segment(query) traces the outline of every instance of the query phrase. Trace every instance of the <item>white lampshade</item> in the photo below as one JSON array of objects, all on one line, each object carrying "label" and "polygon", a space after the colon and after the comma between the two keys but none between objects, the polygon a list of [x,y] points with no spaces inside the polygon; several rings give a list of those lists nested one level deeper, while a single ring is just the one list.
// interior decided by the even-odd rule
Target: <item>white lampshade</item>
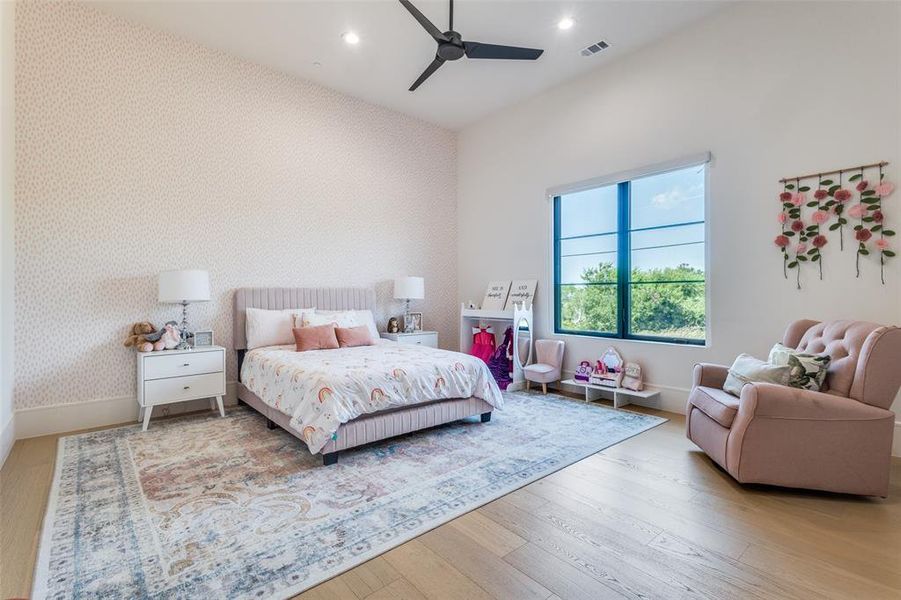
[{"label": "white lampshade", "polygon": [[203,302],[210,300],[210,287],[209,272],[202,270],[173,270],[160,273],[159,278],[159,291],[158,300],[162,303]]},{"label": "white lampshade", "polygon": [[424,279],[421,277],[404,276],[395,278],[394,283],[394,299],[424,299]]}]

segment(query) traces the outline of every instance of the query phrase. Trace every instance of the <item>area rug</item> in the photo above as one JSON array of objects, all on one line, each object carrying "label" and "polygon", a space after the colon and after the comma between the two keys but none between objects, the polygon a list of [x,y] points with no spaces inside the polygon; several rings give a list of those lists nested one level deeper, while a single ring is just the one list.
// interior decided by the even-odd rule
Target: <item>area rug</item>
[{"label": "area rug", "polygon": [[439,525],[607,447],[661,424],[666,419],[592,405],[551,395],[505,393],[506,406],[484,425],[475,418],[341,453],[338,464],[326,468],[293,437],[282,430],[267,431],[265,419],[250,409],[236,408],[225,418],[194,416],[154,422],[146,433],[133,426],[61,438],[35,575],[33,598],[111,597],[146,598],[286,598],[326,580]]}]

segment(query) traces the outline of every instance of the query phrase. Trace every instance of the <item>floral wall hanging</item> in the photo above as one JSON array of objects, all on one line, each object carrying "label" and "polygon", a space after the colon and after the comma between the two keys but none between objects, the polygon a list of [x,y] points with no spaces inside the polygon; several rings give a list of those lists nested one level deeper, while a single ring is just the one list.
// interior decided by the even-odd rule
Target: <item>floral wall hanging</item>
[{"label": "floral wall hanging", "polygon": [[[782,232],[773,241],[783,255],[783,274],[786,279],[793,270],[797,288],[801,290],[801,273],[803,265],[815,263],[819,279],[823,278],[823,255],[821,251],[830,241],[829,233],[837,233],[839,247],[843,252],[845,245],[845,230],[853,222],[854,239],[856,243],[856,272],[860,278],[860,260],[871,256],[879,260],[881,282],[885,284],[884,269],[886,260],[896,256],[889,240],[896,232],[886,228],[883,200],[894,192],[894,185],[885,180],[884,168],[888,163],[884,161],[852,168],[781,179],[783,188],[779,196],[781,210],[778,217]],[[808,198],[813,183],[817,186]]]}]

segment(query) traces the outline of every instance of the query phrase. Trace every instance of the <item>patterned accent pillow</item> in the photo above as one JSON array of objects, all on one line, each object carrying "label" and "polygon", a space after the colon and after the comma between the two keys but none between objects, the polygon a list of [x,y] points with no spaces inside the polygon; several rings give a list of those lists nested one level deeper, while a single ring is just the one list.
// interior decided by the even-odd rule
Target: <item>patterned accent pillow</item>
[{"label": "patterned accent pillow", "polygon": [[733,396],[740,397],[742,388],[748,383],[759,382],[764,382],[787,386],[790,378],[790,368],[786,366],[777,366],[755,358],[747,354],[741,354],[735,360],[729,371],[722,389]]},{"label": "patterned accent pillow", "polygon": [[815,391],[824,391],[824,384],[831,358],[829,355],[820,355],[800,352],[777,342],[770,351],[768,361],[774,365],[786,366],[790,367],[790,378],[788,386]]}]

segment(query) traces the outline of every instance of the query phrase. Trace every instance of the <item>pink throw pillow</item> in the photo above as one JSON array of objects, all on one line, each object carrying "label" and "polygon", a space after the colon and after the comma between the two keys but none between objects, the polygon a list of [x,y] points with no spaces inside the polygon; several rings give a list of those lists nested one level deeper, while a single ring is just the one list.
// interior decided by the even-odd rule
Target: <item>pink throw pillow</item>
[{"label": "pink throw pillow", "polygon": [[334,324],[299,328],[294,328],[293,332],[296,344],[296,351],[301,352],[323,349],[338,349],[339,345]]},{"label": "pink throw pillow", "polygon": [[366,325],[347,328],[336,327],[335,331],[339,345],[342,347],[352,347],[373,345],[373,341],[369,329]]}]

